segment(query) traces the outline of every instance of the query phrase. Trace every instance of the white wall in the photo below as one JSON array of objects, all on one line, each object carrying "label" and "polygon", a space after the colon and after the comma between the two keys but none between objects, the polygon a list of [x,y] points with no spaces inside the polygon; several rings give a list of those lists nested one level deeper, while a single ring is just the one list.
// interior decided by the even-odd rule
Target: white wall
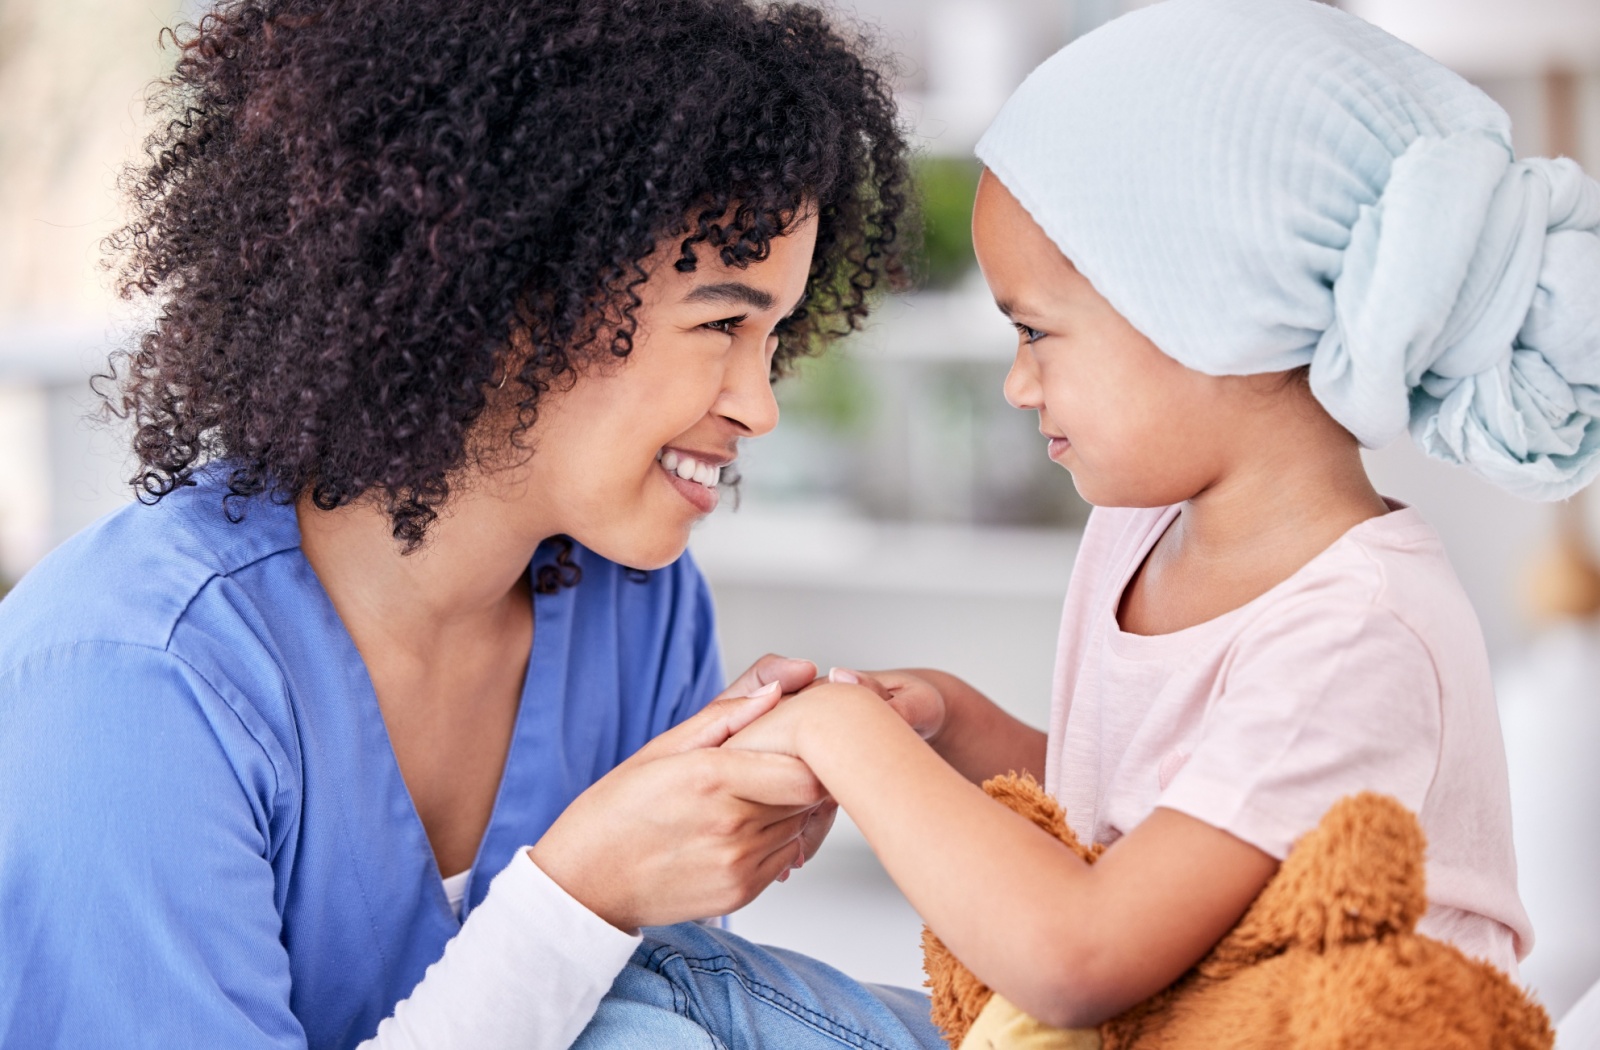
[{"label": "white wall", "polygon": [[733,674],[767,651],[816,660],[824,671],[832,665],[865,669],[912,666],[935,666],[965,677],[1025,721],[1043,727],[1048,714],[1051,675],[1061,607],[1078,537],[1067,531],[876,523],[824,513],[753,511],[730,514],[724,510],[698,529],[690,546],[711,583],[717,602],[724,660]]},{"label": "white wall", "polygon": [[0,578],[15,580],[52,546],[48,502],[42,496],[48,490],[46,432],[46,405],[44,392],[34,386],[0,385]]}]

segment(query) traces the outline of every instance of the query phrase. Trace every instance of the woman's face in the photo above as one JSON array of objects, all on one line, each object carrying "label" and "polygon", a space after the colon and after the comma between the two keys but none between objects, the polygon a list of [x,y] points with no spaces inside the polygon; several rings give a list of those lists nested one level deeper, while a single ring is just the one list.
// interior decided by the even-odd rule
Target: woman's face
[{"label": "woman's face", "polygon": [[1188,500],[1214,480],[1227,458],[1228,418],[1237,408],[1236,382],[1195,372],[1165,354],[1113,308],[1072,264],[999,180],[986,170],[980,182],[973,218],[974,245],[981,269],[999,307],[1019,330],[1019,346],[1004,389],[1012,406],[1038,412],[1041,433],[1049,439],[1048,455],[1070,472],[1081,495],[1092,504],[1114,506],[1160,506]]},{"label": "woman's face", "polygon": [[717,477],[736,459],[740,439],[764,435],[778,423],[778,408],[769,379],[778,323],[796,308],[806,287],[816,236],[816,221],[810,217],[773,242],[768,257],[741,268],[725,266],[715,251],[701,250],[696,270],[683,274],[671,264],[678,256],[677,242],[666,243],[647,261],[632,352],[625,360],[590,365],[566,391],[558,387],[540,399],[537,420],[529,435],[533,454],[515,472],[516,486],[509,495],[546,534],[564,533],[608,559],[634,568],[651,569],[670,564],[685,550],[692,525],[717,507]]}]

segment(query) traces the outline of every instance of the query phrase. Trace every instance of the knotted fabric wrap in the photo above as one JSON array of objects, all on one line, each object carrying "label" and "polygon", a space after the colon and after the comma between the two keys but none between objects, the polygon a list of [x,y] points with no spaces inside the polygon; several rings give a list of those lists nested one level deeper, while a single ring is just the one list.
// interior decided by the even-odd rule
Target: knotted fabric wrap
[{"label": "knotted fabric wrap", "polygon": [[1313,0],[1166,0],[1116,20],[1078,40],[1041,65],[1010,99],[978,145],[978,155],[1102,295],[1157,346],[1189,367],[1211,374],[1256,374],[1310,364],[1312,391],[1336,419],[1368,447],[1382,446],[1408,429],[1429,454],[1471,467],[1512,492],[1536,498],[1565,498],[1600,472],[1600,186],[1570,160],[1514,160],[1507,115],[1483,93],[1424,55],[1366,23]]}]

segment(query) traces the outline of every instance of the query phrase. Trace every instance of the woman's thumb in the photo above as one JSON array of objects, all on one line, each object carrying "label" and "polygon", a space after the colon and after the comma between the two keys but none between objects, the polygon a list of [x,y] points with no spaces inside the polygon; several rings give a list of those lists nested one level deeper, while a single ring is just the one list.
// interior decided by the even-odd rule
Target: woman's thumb
[{"label": "woman's thumb", "polygon": [[660,757],[667,754],[676,754],[696,749],[717,747],[773,708],[782,698],[781,683],[773,681],[747,697],[730,697],[714,700],[699,712],[653,739],[636,754],[640,757]]}]

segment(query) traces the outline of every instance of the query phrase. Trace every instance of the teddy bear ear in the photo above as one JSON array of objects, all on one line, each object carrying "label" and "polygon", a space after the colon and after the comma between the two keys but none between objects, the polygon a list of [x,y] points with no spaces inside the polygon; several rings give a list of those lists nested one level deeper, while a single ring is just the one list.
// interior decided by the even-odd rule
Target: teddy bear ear
[{"label": "teddy bear ear", "polygon": [[1391,797],[1368,792],[1340,799],[1325,815],[1317,827],[1299,840],[1235,933],[1246,935],[1257,950],[1265,946],[1306,948],[1320,952],[1332,945],[1379,939],[1412,931],[1426,908],[1424,861],[1426,841],[1416,817]]}]

